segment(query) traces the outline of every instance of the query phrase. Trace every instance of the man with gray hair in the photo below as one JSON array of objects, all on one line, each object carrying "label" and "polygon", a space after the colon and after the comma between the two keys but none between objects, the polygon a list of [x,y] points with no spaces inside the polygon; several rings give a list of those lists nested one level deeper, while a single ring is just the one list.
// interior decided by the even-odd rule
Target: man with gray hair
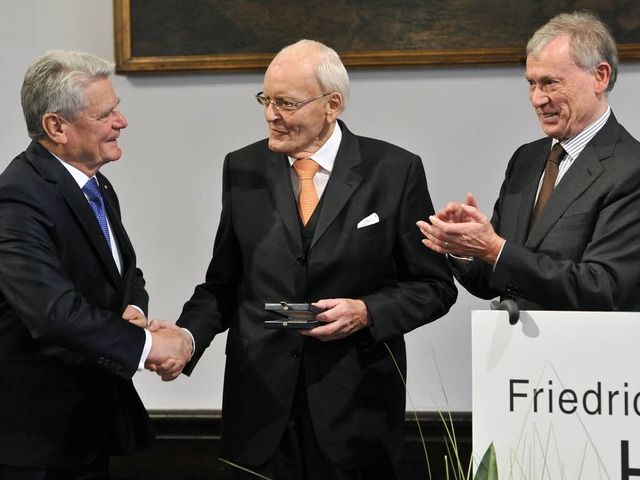
[{"label": "man with gray hair", "polygon": [[120,207],[113,186],[98,170],[107,163],[121,158],[118,137],[127,124],[109,78],[114,64],[83,52],[53,51],[35,59],[26,72],[22,88],[22,104],[31,143],[0,175],[0,477],[4,480],[83,480],[108,478],[108,455],[132,453],[148,446],[153,439],[149,419],[130,378],[147,364],[171,361],[184,364],[190,357],[191,343],[187,333],[168,329],[151,332],[146,328],[148,299],[142,273],[136,266],[135,252],[121,222]]},{"label": "man with gray hair", "polygon": [[448,254],[456,277],[472,294],[482,298],[514,299],[521,309],[614,311],[640,311],[640,247],[637,240],[640,236],[640,144],[617,121],[606,100],[616,81],[618,65],[616,46],[608,27],[592,14],[585,12],[558,14],[533,35],[527,46],[526,76],[530,99],[546,137],[520,147],[510,160],[491,221],[479,210],[472,194],[467,195],[466,204],[451,202],[428,222],[419,222],[426,246],[436,252]]},{"label": "man with gray hair", "polygon": [[[255,95],[268,125],[269,138],[228,154],[223,165],[223,206],[212,258],[203,284],[198,286],[176,323],[193,333],[196,353],[185,371],[190,373],[215,335],[228,329],[223,404],[222,457],[266,477],[280,480],[317,479],[392,479],[402,451],[405,397],[402,375],[406,374],[405,333],[445,315],[458,294],[444,258],[422,247],[416,223],[425,213],[433,211],[421,158],[386,142],[354,135],[338,117],[348,102],[349,77],[336,51],[318,42],[303,40],[282,50],[273,60],[265,73],[262,91]],[[266,302],[282,306],[284,314],[311,302],[311,323],[265,310]],[[158,372],[169,380],[178,370],[158,368]],[[235,469],[236,478],[257,478]]]}]

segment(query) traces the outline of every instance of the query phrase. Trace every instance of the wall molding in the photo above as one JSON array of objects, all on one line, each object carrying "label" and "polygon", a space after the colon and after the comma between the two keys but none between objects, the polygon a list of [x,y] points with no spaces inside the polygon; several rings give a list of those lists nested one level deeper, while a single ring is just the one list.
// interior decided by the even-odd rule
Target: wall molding
[{"label": "wall molding", "polygon": [[[230,467],[218,460],[220,443],[221,415],[220,410],[151,410],[150,414],[156,433],[156,442],[150,449],[128,457],[112,458],[111,472],[113,480],[230,480]],[[405,420],[405,450],[400,469],[401,480],[424,480],[445,478],[445,455],[450,456],[448,431],[454,430],[463,469],[468,468],[471,451],[471,412],[444,412],[442,417],[438,412],[407,413]],[[426,447],[431,473],[430,478],[424,451]],[[421,431],[424,438],[424,447],[421,438]],[[445,417],[447,426],[442,422]]]}]

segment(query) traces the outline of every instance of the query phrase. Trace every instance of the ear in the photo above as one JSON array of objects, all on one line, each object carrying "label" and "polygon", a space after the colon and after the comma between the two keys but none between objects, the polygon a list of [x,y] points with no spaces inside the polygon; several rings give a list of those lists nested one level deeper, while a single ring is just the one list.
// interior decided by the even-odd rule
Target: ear
[{"label": "ear", "polygon": [[67,143],[67,129],[69,125],[65,119],[56,113],[46,113],[42,119],[42,126],[48,138],[55,143],[63,145]]},{"label": "ear", "polygon": [[343,102],[341,94],[338,92],[332,92],[330,96],[329,95],[329,100],[326,104],[326,113],[329,120],[331,122],[335,121],[341,112],[343,108]]},{"label": "ear", "polygon": [[594,72],[594,85],[595,93],[599,95],[600,94],[606,91],[607,87],[608,87],[611,75],[611,67],[607,62],[602,62],[596,66]]}]

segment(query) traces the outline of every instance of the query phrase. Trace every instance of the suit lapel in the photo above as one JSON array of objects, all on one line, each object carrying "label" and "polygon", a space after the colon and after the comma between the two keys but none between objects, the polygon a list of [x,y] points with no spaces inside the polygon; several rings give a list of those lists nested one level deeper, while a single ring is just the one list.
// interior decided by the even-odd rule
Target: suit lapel
[{"label": "suit lapel", "polygon": [[524,247],[535,250],[567,209],[596,179],[604,170],[594,149],[588,144],[558,184],[543,211],[533,227]]},{"label": "suit lapel", "polygon": [[302,246],[302,241],[299,217],[291,180],[291,173],[288,159],[286,155],[278,153],[272,153],[270,160],[270,167],[267,173],[272,178],[271,187],[272,189],[271,194],[278,212],[286,229],[292,238],[293,238]]},{"label": "suit lapel", "polygon": [[522,177],[532,179],[523,190],[521,201],[519,207],[516,237],[517,244],[524,244],[529,234],[529,227],[541,175],[545,167],[547,158],[551,147],[550,141],[541,143],[539,151],[534,154],[534,159],[531,163],[531,169]]},{"label": "suit lapel", "polygon": [[[322,205],[311,247],[318,241],[338,215],[362,180],[362,176],[353,169],[362,162],[361,161],[357,138],[339,121],[343,136],[329,181],[323,194]],[[272,196],[285,228],[291,236],[302,245],[302,239],[299,216],[291,182],[291,172],[287,157],[282,154],[272,153],[268,175],[272,178]]]},{"label": "suit lapel", "polygon": [[603,159],[611,156],[618,137],[617,128],[617,122],[612,112],[606,124],[586,146],[559,182],[541,215],[532,229],[525,245],[528,249],[535,250],[569,206],[603,173],[604,169],[601,163]]},{"label": "suit lapel", "polygon": [[342,140],[335,160],[333,169],[328,183],[323,194],[323,202],[311,246],[315,245],[336,218],[362,181],[362,175],[354,169],[361,164],[360,150],[356,136],[351,133],[342,122],[338,122],[342,131]]},{"label": "suit lapel", "polygon": [[116,286],[120,289],[121,279],[110,249],[106,242],[99,224],[87,200],[76,182],[62,164],[37,142],[33,142],[28,150],[28,158],[36,169],[44,179],[54,184],[74,215],[77,219],[81,229],[85,231],[91,243],[96,250],[98,255]]},{"label": "suit lapel", "polygon": [[118,246],[122,262],[122,276],[124,277],[129,266],[133,264],[134,258],[134,250],[131,242],[121,222],[121,216],[116,197],[113,189],[109,181],[102,175],[98,173],[99,182],[111,228]]}]

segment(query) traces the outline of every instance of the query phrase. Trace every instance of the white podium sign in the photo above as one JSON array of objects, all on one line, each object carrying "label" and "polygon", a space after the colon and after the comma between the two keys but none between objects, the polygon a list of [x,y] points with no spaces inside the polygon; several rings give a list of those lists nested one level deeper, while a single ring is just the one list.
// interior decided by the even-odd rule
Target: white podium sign
[{"label": "white podium sign", "polygon": [[499,479],[586,479],[640,479],[640,313],[522,311],[517,325],[509,325],[507,313],[502,311],[474,311],[472,315],[473,457],[477,463],[492,442],[497,453]]}]

